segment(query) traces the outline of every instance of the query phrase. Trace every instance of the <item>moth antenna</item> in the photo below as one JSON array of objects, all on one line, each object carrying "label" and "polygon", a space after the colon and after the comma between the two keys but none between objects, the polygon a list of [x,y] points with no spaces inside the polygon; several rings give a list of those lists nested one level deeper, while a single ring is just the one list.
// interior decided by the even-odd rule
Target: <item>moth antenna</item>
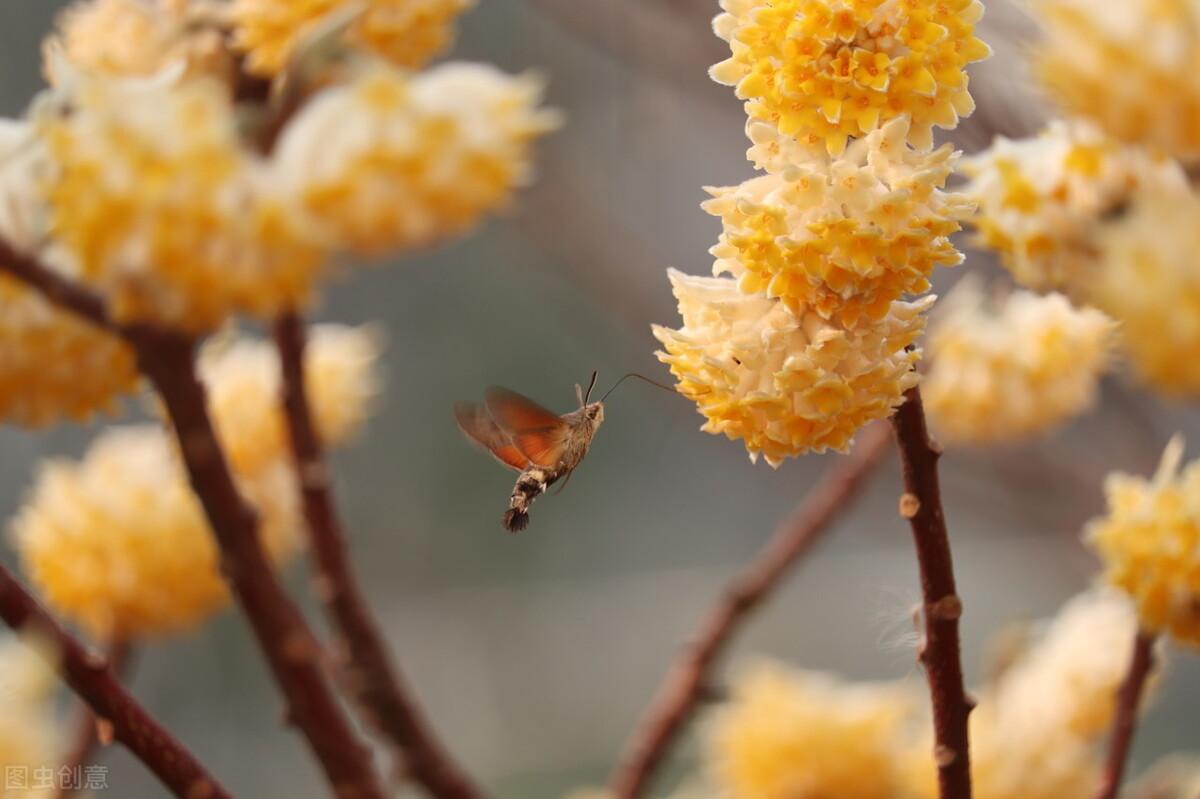
[{"label": "moth antenna", "polygon": [[672,393],[676,392],[673,388],[664,384],[655,381],[638,373],[627,373],[620,378],[613,385],[600,399],[599,402],[603,402],[622,382],[631,377],[637,378],[651,385]]},{"label": "moth antenna", "polygon": [[582,405],[586,405],[594,388],[597,381],[598,374],[598,370],[593,370],[586,392],[583,396]]}]

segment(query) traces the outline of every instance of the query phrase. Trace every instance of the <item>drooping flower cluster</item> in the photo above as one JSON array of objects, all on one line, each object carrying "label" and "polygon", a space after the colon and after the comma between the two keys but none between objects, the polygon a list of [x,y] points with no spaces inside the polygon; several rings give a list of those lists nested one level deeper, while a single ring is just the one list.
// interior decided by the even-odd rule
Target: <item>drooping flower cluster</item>
[{"label": "drooping flower cluster", "polygon": [[[81,461],[52,461],[44,466],[29,499],[13,525],[24,569],[49,601],[61,614],[76,621],[97,639],[165,634],[190,629],[227,604],[227,590],[218,570],[217,549],[203,512],[190,488],[173,441],[162,427],[145,425],[110,429],[96,440]],[[226,448],[243,493],[259,515],[264,546],[276,563],[282,563],[299,547],[298,489],[279,410],[279,365],[270,346],[259,341],[216,342],[201,358],[203,377],[210,390],[210,406],[219,438]],[[327,443],[336,444],[353,434],[364,420],[378,381],[373,369],[377,346],[364,330],[317,326],[305,360],[315,419]]]},{"label": "drooping flower cluster", "polygon": [[36,785],[32,778],[22,782],[20,775],[32,775],[35,769],[53,768],[56,764],[60,745],[53,704],[54,674],[44,659],[55,657],[47,642],[31,634],[20,638],[7,634],[0,638],[0,772],[8,775],[2,796],[6,799],[50,799],[59,793],[50,785]]},{"label": "drooping flower cluster", "polygon": [[862,424],[890,415],[917,378],[912,369],[921,352],[913,346],[925,323],[920,314],[932,301],[905,302],[904,297],[927,291],[934,267],[955,265],[962,259],[949,240],[970,209],[965,197],[943,190],[957,155],[948,147],[932,152],[931,126],[953,127],[972,108],[964,67],[989,52],[973,34],[983,6],[974,0],[933,5],[900,0],[723,0],[713,29],[731,45],[732,57],[711,69],[715,81],[736,85],[748,113],[749,160],[767,173],[736,186],[712,189],[704,208],[723,222],[713,274],[730,273],[734,279],[698,280],[670,272],[685,326],[677,331],[656,325],[654,333],[683,394],[696,401],[707,431],[743,439],[752,459],[762,453],[770,465],[811,450],[846,449]]},{"label": "drooping flower cluster", "polygon": [[952,128],[974,108],[964,67],[989,55],[989,47],[973,35],[975,26],[984,12],[980,0],[954,0],[938,4],[900,0],[721,0],[722,13],[713,21],[716,34],[730,43],[732,57],[712,68],[711,75],[720,83],[736,86],[738,98],[745,99],[749,117],[776,125],[783,135],[823,144],[832,155],[840,154],[848,138],[868,134],[883,122],[901,115],[912,119],[911,142],[924,150],[932,144],[932,127]]},{"label": "drooping flower cluster", "polygon": [[679,331],[655,325],[653,333],[667,351],[659,355],[678,380],[680,393],[694,400],[707,420],[702,430],[744,441],[754,460],[761,453],[770,464],[778,465],[785,457],[806,450],[847,449],[856,431],[869,420],[885,417],[902,402],[902,393],[917,382],[913,366],[918,354],[905,350],[925,328],[921,313],[933,302],[930,296],[912,303],[896,302],[886,318],[871,325],[848,329],[824,321],[816,312],[795,313],[777,299],[740,292],[732,279],[699,277],[668,270],[684,323]]},{"label": "drooping flower cluster", "polygon": [[885,317],[896,298],[929,290],[928,278],[936,265],[956,265],[962,258],[947,237],[959,229],[958,220],[969,211],[960,197],[939,190],[952,170],[954,154],[948,146],[931,153],[921,153],[904,146],[910,121],[900,117],[852,144],[841,158],[831,162],[819,160],[749,180],[739,186],[709,189],[715,198],[703,204],[706,211],[722,219],[724,231],[712,254],[717,258],[714,272],[727,272],[738,278],[741,290],[781,298],[796,312],[806,308],[851,327],[863,316],[872,321]]},{"label": "drooping flower cluster", "polygon": [[470,228],[483,214],[503,207],[514,189],[530,179],[530,141],[556,126],[558,115],[536,107],[542,83],[532,76],[509,77],[486,65],[452,63],[413,76],[390,69],[372,69],[348,84],[326,90],[315,98],[288,127],[278,147],[276,162],[279,183],[297,196],[304,213],[332,246],[365,255],[378,255],[392,250],[420,248]]},{"label": "drooping flower cluster", "polygon": [[1130,143],[1146,145],[1187,161],[1200,156],[1200,88],[1194,78],[1200,69],[1200,6],[1191,0],[1132,0],[1114,3],[1089,0],[1037,0],[1033,7],[1046,33],[1035,54],[1035,69],[1039,78],[1063,107],[1072,114],[1095,120],[1111,136]]},{"label": "drooping flower cluster", "polygon": [[473,0],[368,0],[356,4],[347,0],[233,0],[231,11],[235,45],[246,54],[248,68],[256,74],[271,76],[281,71],[300,45],[326,22],[339,13],[356,13],[347,30],[348,45],[368,51],[404,68],[420,68],[449,45],[454,37],[453,24],[457,17],[473,4]]},{"label": "drooping flower cluster", "polygon": [[1180,642],[1200,647],[1200,460],[1180,469],[1184,445],[1180,437],[1168,444],[1157,472],[1150,480],[1122,473],[1110,474],[1105,485],[1108,513],[1090,523],[1086,539],[1103,561],[1105,580],[1133,597],[1142,626],[1151,632],[1165,632]]},{"label": "drooping flower cluster", "polygon": [[714,719],[709,737],[707,766],[720,795],[761,799],[819,799],[823,797],[855,797],[859,799],[893,799],[900,794],[902,778],[895,755],[895,743],[910,705],[910,695],[898,686],[851,686],[824,674],[790,672],[777,665],[764,663],[746,672],[735,683],[730,705]]},{"label": "drooping flower cluster", "polygon": [[978,212],[973,221],[980,243],[996,251],[1019,284],[1036,290],[1061,289],[1077,295],[1085,291],[1100,253],[1097,238],[1104,226],[1124,213],[1140,186],[1159,190],[1183,187],[1184,175],[1174,162],[1152,157],[1141,150],[1116,143],[1088,123],[1055,121],[1037,137],[1015,140],[999,137],[989,150],[962,161],[961,171],[972,179],[963,191],[977,204]]},{"label": "drooping flower cluster", "polygon": [[1038,295],[1020,290],[991,300],[975,282],[962,282],[939,306],[931,326],[928,346],[931,365],[923,381],[923,399],[941,440],[968,443],[989,443],[1015,440],[1044,432],[1087,410],[1095,403],[1099,377],[1107,367],[1115,337],[1114,323],[1099,310],[1075,307],[1061,294]]}]

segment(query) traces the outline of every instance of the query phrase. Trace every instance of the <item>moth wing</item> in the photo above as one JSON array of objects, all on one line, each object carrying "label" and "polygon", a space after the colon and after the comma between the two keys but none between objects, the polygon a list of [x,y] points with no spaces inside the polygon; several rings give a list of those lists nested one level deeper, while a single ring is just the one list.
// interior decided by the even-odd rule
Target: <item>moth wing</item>
[{"label": "moth wing", "polygon": [[498,425],[483,406],[473,403],[460,403],[455,406],[455,418],[460,429],[469,440],[488,452],[504,465],[518,472],[523,471],[529,466],[529,460]]},{"label": "moth wing", "polygon": [[550,468],[558,464],[566,447],[570,430],[569,426],[561,417],[530,399],[507,389],[494,387],[488,390],[486,397],[486,407],[493,420],[529,461],[538,466]]}]

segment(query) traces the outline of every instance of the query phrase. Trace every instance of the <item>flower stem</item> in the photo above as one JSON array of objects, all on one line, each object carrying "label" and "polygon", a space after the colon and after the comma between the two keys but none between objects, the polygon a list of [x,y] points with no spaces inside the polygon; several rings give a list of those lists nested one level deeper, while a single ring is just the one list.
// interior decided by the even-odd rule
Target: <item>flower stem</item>
[{"label": "flower stem", "polygon": [[727,586],[701,624],[694,638],[682,651],[664,679],[657,694],[630,739],[609,783],[614,799],[634,799],[641,796],[707,690],[710,672],[738,629],[782,581],[789,571],[815,544],[837,516],[849,508],[886,449],[890,439],[887,426],[881,423],[866,428],[853,454],[833,465],[758,554]]},{"label": "flower stem", "polygon": [[0,566],[0,617],[14,630],[48,637],[52,647],[50,664],[78,696],[88,704],[97,717],[111,724],[114,738],[128,748],[174,795],[183,799],[230,799],[231,794],[217,782],[186,748],[153,718],[120,684],[114,675],[107,658],[88,649],[63,629],[1,563]]},{"label": "flower stem", "polygon": [[1097,799],[1116,799],[1122,782],[1136,728],[1137,717],[1145,684],[1154,667],[1155,659],[1153,652],[1156,636],[1140,629],[1135,638],[1129,666],[1116,698],[1116,709],[1108,752]]},{"label": "flower stem", "polygon": [[905,491],[900,504],[900,513],[909,520],[915,544],[922,586],[925,641],[920,653],[932,697],[935,751],[940,799],[971,799],[971,783],[968,737],[968,717],[974,703],[966,696],[962,670],[958,627],[963,605],[956,591],[950,546],[941,499],[937,464],[942,450],[928,435],[919,389],[915,387],[906,392],[905,401],[892,418],[901,460]]},{"label": "flower stem", "polygon": [[340,638],[336,647],[346,687],[368,721],[393,744],[403,769],[432,796],[442,799],[473,799],[481,795],[439,742],[388,653],[387,647],[356,579],[348,555],[346,538],[328,475],[323,449],[306,392],[304,365],[306,337],[305,321],[292,312],[278,318],[274,331],[281,364],[283,391],[282,400],[302,494],[303,507],[318,571],[317,592]]}]

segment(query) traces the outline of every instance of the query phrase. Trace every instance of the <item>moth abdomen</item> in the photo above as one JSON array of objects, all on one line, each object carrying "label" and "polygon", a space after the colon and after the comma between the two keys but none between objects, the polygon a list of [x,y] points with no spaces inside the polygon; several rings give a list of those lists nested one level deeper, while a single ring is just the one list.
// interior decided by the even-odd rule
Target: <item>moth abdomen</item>
[{"label": "moth abdomen", "polygon": [[535,467],[522,472],[516,482],[510,500],[510,509],[504,513],[503,522],[505,529],[511,532],[518,532],[526,528],[529,522],[529,509],[535,499],[543,493],[559,476],[545,469]]}]

